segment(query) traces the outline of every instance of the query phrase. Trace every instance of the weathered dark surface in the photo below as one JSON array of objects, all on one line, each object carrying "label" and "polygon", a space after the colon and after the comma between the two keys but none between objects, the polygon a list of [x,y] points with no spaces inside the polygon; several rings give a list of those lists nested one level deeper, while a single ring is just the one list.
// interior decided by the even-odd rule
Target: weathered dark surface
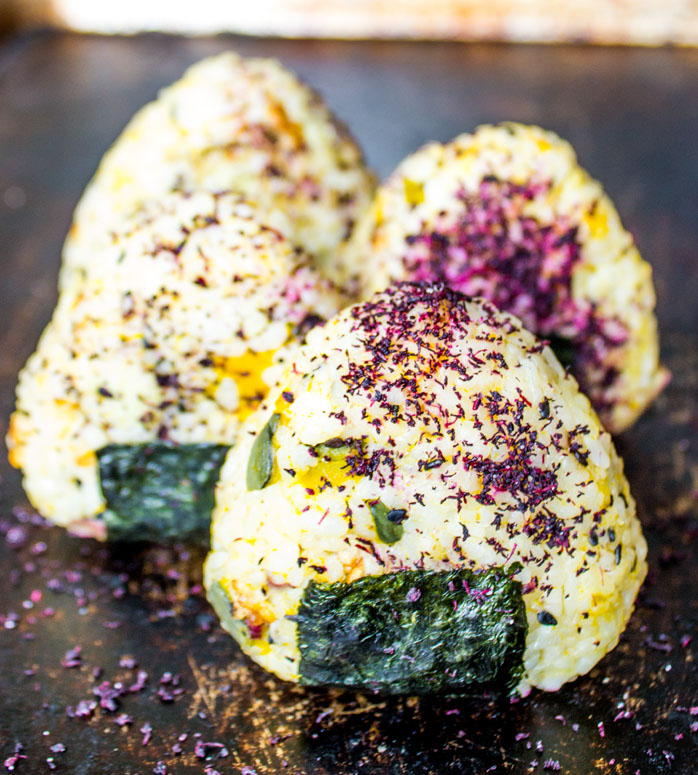
[{"label": "weathered dark surface", "polygon": [[[429,138],[446,139],[483,121],[509,119],[540,123],[571,139],[583,163],[603,181],[655,270],[665,357],[675,379],[655,408],[618,442],[649,539],[651,572],[635,615],[618,648],[589,675],[552,696],[537,692],[514,705],[434,700],[382,700],[302,689],[277,682],[244,658],[217,626],[198,586],[200,556],[155,549],[114,550],[67,537],[61,530],[28,524],[17,474],[2,461],[3,495],[0,512],[0,766],[20,742],[27,758],[17,762],[16,773],[48,773],[50,756],[57,772],[108,775],[168,773],[408,773],[556,772],[575,773],[685,773],[698,772],[698,676],[694,659],[698,642],[698,333],[698,51],[669,51],[490,46],[307,43],[229,39],[182,40],[160,37],[109,40],[56,34],[5,42],[0,52],[0,429],[4,434],[18,368],[32,350],[53,306],[60,245],[76,199],[104,150],[135,109],[198,58],[233,46],[243,54],[276,55],[319,88],[356,134],[380,174],[388,173],[401,157]],[[105,680],[134,684],[139,668],[149,673],[145,688],[119,696],[117,712],[101,709],[92,689]],[[65,710],[93,698],[99,705],[89,717],[70,718]],[[82,645],[82,666],[61,667],[66,650]],[[224,743],[228,756],[216,759],[219,748],[196,746],[198,741]],[[138,668],[118,666],[123,654],[135,657]],[[143,746],[145,723],[152,725],[152,738]],[[166,671],[181,677],[160,684]],[[65,752],[49,750],[62,742]]]}]

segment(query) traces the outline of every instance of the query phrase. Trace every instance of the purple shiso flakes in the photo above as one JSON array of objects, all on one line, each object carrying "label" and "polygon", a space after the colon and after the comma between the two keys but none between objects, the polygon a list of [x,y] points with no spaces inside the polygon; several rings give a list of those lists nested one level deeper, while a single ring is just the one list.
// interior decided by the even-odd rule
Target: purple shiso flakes
[{"label": "purple shiso flakes", "polygon": [[21,760],[28,758],[21,752],[25,749],[23,747],[19,742],[15,746],[13,755],[5,759],[4,764],[5,769],[9,771],[14,771]]},{"label": "purple shiso flakes", "polygon": [[488,176],[482,180],[477,193],[462,191],[458,194],[463,206],[457,222],[439,226],[431,232],[408,236],[405,264],[412,281],[440,281],[469,296],[484,296],[502,309],[518,316],[527,328],[542,336],[554,335],[571,340],[575,349],[575,364],[579,373],[590,367],[602,371],[593,380],[607,388],[616,377],[615,371],[602,368],[609,350],[627,341],[627,330],[618,320],[600,320],[591,303],[583,304],[572,299],[572,274],[581,256],[576,226],[560,215],[552,223],[544,224],[527,214],[525,205],[549,189],[550,183],[532,182],[522,185]]},{"label": "purple shiso flakes", "polygon": [[[178,562],[186,565],[179,570],[169,567],[164,584],[157,582],[152,574],[140,582],[128,573],[105,572],[104,560],[109,556],[105,549],[86,544],[78,551],[79,558],[66,567],[55,553],[49,551],[50,541],[41,539],[53,528],[30,511],[17,509],[12,520],[0,521],[0,541],[4,537],[7,548],[17,552],[16,566],[7,570],[12,584],[26,584],[27,588],[20,610],[0,612],[0,629],[15,632],[17,638],[35,637],[26,627],[38,627],[45,621],[49,627],[56,613],[62,618],[65,606],[75,605],[78,614],[92,619],[94,627],[115,630],[128,624],[120,618],[105,616],[99,605],[100,600],[123,597],[140,583],[140,596],[156,603],[151,622],[177,615],[183,600],[179,586],[186,586],[186,603],[203,596],[203,588],[195,576],[191,579],[185,550],[154,551],[150,559],[164,568]],[[181,675],[173,670],[161,670],[149,691],[148,672],[140,667],[138,658],[128,653],[116,656],[118,673],[111,673],[110,659],[104,666],[91,663],[90,645],[72,639],[53,657],[65,672],[64,682],[72,681],[79,694],[65,709],[66,723],[81,721],[93,728],[126,736],[141,735],[138,739],[145,746],[152,745],[153,723],[144,713],[147,703],[171,703],[185,692]],[[59,770],[66,765],[60,761],[67,747],[58,741],[40,750],[13,742],[0,760],[2,772],[31,772]],[[207,741],[195,733],[201,770],[216,771],[208,762],[226,757],[230,754],[223,743]],[[185,742],[193,733],[180,730],[175,743],[168,741],[159,756],[170,751],[173,756],[185,754]],[[199,633],[211,633],[215,619],[209,611],[201,611],[195,620]],[[38,666],[24,663],[17,668],[22,682],[42,674]],[[158,771],[166,773],[169,767],[165,762],[157,762]],[[132,698],[135,693],[146,694],[138,703]],[[41,708],[48,711],[50,702],[42,701]],[[37,692],[43,689],[37,681],[32,688]],[[179,589],[172,589],[172,582],[177,582]],[[115,589],[121,590],[117,596],[112,595]],[[191,752],[194,740],[187,747]],[[216,635],[207,634],[209,641]],[[220,691],[229,690],[226,684]]]},{"label": "purple shiso flakes", "polygon": [[101,708],[110,712],[115,712],[119,706],[117,700],[126,692],[125,688],[121,682],[113,682],[106,680],[93,689],[93,694],[99,698],[99,703]]},{"label": "purple shiso flakes", "polygon": [[417,250],[407,258],[411,278],[420,281],[442,281],[466,295],[483,295],[498,306],[519,316],[527,326],[542,331],[550,331],[561,326],[574,324],[576,309],[571,297],[571,272],[581,256],[576,227],[559,218],[551,224],[544,224],[525,214],[526,204],[548,190],[549,183],[530,183],[522,185],[489,177],[482,180],[477,195],[462,190],[458,195],[463,205],[459,219],[453,226],[406,238],[409,245],[424,245],[428,250]]},{"label": "purple shiso flakes", "polygon": [[140,731],[143,735],[142,741],[142,745],[145,746],[150,742],[152,733],[152,727],[150,723],[146,722],[141,726]]},{"label": "purple shiso flakes", "polygon": [[197,758],[204,759],[213,755],[217,756],[219,758],[226,758],[229,754],[228,750],[222,743],[216,742],[207,742],[200,740],[198,740],[195,745],[195,750],[194,752]]},{"label": "purple shiso flakes", "polygon": [[141,691],[145,687],[148,676],[147,672],[143,670],[139,670],[138,672],[136,681],[127,688],[130,693],[135,693]]},{"label": "purple shiso flakes", "polygon": [[61,666],[68,669],[71,668],[79,668],[82,664],[82,659],[81,655],[82,647],[77,645],[66,652],[64,657],[61,661]]}]

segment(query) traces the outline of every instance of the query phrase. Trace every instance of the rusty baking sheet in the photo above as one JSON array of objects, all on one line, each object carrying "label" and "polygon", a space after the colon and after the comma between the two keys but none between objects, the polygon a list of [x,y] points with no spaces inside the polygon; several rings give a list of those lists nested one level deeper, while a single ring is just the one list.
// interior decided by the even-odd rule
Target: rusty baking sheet
[{"label": "rusty baking sheet", "polygon": [[75,202],[105,149],[133,112],[198,58],[233,47],[245,55],[275,55],[319,89],[356,135],[379,173],[385,176],[402,157],[429,139],[445,140],[484,121],[508,119],[539,123],[570,139],[587,169],[604,183],[655,272],[664,357],[675,378],[653,410],[617,441],[650,543],[650,573],[633,618],[618,647],[587,676],[551,695],[536,691],[520,702],[394,699],[302,689],[271,678],[244,657],[218,626],[200,588],[200,555],[183,548],[113,548],[71,538],[59,529],[47,527],[27,508],[17,474],[1,459],[0,555],[0,764],[8,771],[114,775],[202,773],[406,774],[439,773],[688,773],[698,771],[698,680],[695,658],[698,641],[698,218],[698,51],[599,48],[276,41],[220,37],[197,40],[159,36],[108,39],[54,33],[7,40],[0,49],[0,429],[4,435],[18,369],[33,349],[55,303],[60,246]]}]

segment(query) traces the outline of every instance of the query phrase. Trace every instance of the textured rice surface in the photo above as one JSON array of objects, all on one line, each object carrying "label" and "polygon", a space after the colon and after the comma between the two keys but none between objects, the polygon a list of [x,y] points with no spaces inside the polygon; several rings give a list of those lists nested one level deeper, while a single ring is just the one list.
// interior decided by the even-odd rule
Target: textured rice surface
[{"label": "textured rice surface", "polygon": [[[552,691],[590,668],[617,643],[646,572],[646,547],[620,459],[587,399],[551,353],[513,317],[480,300],[469,300],[440,284],[423,286],[405,283],[342,312],[322,328],[313,329],[263,406],[252,417],[222,469],[212,531],[212,550],[205,564],[205,584],[224,625],[253,659],[286,680],[299,680],[299,653],[293,617],[309,580],[336,582],[409,569],[446,570],[464,566],[475,570],[519,562],[529,629],[524,657],[525,675],[518,689],[525,693],[531,685]],[[249,492],[239,471],[245,468],[255,436],[273,411],[281,416],[273,440],[274,467],[267,487]],[[406,509],[402,537],[390,546],[380,540],[368,504],[379,499],[390,509]],[[312,448],[330,439],[335,450],[344,443],[344,457],[329,459]]]},{"label": "textured rice surface", "polygon": [[241,420],[259,404],[290,346],[319,318],[329,318],[341,306],[337,292],[310,265],[310,261],[275,231],[259,224],[255,211],[235,194],[174,194],[143,207],[115,237],[86,281],[64,288],[52,320],[19,378],[16,410],[11,419],[8,441],[11,463],[23,470],[25,489],[31,501],[44,516],[64,526],[103,510],[95,451],[108,443],[130,443],[164,439],[180,442],[233,443]]},{"label": "textured rice surface", "polygon": [[243,59],[231,52],[200,61],[135,115],[103,159],[76,210],[73,226],[65,244],[61,287],[71,285],[76,270],[85,273],[98,261],[112,231],[121,229],[121,224],[147,199],[157,199],[174,190],[239,191],[264,213],[264,222],[274,227],[322,263],[347,236],[355,220],[368,206],[375,181],[364,165],[360,149],[331,114],[320,97],[274,60]]},{"label": "textured rice surface", "polygon": [[358,288],[363,298],[397,280],[440,280],[469,295],[482,295],[518,317],[536,334],[570,340],[573,371],[610,432],[618,432],[631,425],[665,385],[669,375],[659,364],[657,328],[654,314],[655,298],[650,265],[643,260],[602,187],[579,167],[572,147],[556,135],[536,127],[506,124],[480,127],[474,134],[463,134],[446,145],[431,143],[403,161],[377,192],[371,209],[360,223],[344,257],[343,280]]}]

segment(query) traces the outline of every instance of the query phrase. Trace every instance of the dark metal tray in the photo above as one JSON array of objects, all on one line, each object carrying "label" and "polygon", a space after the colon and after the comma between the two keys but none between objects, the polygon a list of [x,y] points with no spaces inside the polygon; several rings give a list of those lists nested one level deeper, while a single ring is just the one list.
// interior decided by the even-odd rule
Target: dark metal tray
[{"label": "dark metal tray", "polygon": [[[509,119],[542,124],[571,140],[588,170],[603,181],[655,271],[665,361],[675,377],[650,414],[617,441],[650,543],[650,574],[629,627],[616,650],[586,677],[549,696],[538,691],[520,702],[394,699],[301,689],[275,680],[244,658],[217,625],[200,589],[200,557],[184,549],[112,548],[78,540],[40,523],[25,506],[18,475],[2,459],[0,524],[0,764],[19,773],[63,772],[80,774],[281,773],[547,773],[698,773],[698,676],[695,663],[698,616],[698,186],[698,51],[490,45],[290,42],[220,37],[194,40],[157,36],[107,39],[50,32],[7,41],[0,49],[0,431],[5,431],[18,369],[32,350],[53,309],[60,248],[76,200],[102,154],[132,113],[196,59],[231,47],[246,55],[275,55],[317,87],[354,132],[381,176],[427,139],[447,139],[482,122]],[[148,672],[140,689],[138,670]]]}]

